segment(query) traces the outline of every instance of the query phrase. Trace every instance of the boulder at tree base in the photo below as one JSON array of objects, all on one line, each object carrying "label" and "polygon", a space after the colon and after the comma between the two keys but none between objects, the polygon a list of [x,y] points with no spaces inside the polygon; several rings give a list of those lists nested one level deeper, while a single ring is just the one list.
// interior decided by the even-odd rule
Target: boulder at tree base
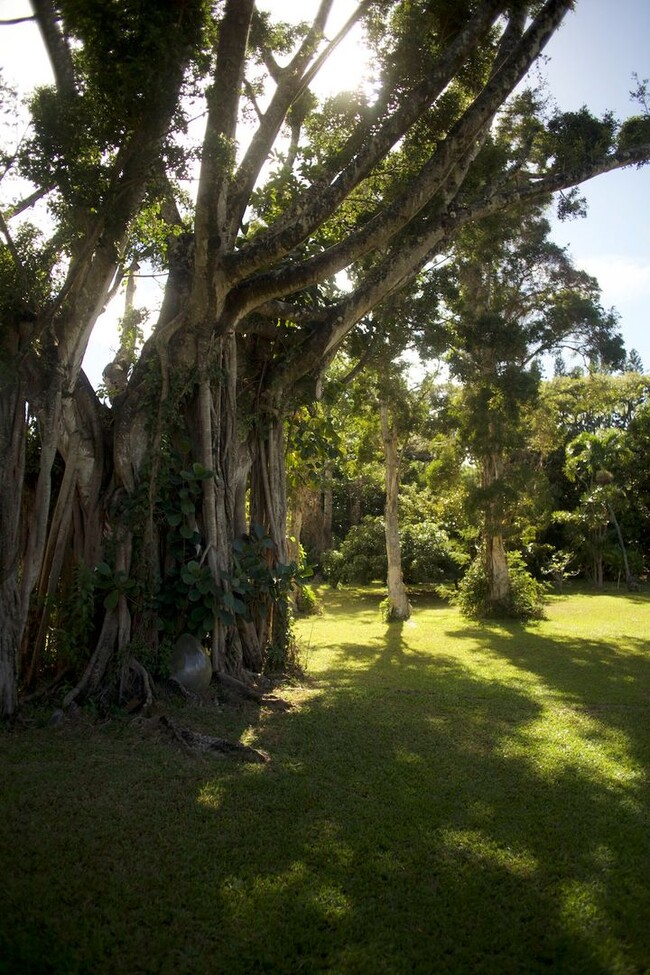
[{"label": "boulder at tree base", "polygon": [[212,664],[202,645],[197,638],[186,633],[180,636],[175,644],[170,667],[170,676],[179,682],[189,691],[196,692],[206,689],[209,685],[212,677]]}]

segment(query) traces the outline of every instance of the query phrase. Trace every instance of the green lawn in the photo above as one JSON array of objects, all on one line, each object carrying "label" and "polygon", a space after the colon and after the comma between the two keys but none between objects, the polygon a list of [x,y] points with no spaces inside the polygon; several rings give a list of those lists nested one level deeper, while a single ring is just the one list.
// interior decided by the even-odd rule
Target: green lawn
[{"label": "green lawn", "polygon": [[209,757],[192,759],[123,720],[90,727],[85,721],[53,728],[36,718],[27,730],[0,733],[0,971],[14,973],[175,973],[357,973],[365,975],[428,973],[547,973],[639,975],[650,971],[650,793],[650,598],[644,594],[572,595],[552,598],[547,621],[531,626],[470,624],[444,603],[416,597],[414,618],[404,625],[379,622],[380,590],[323,591],[324,614],[298,622],[309,677],[283,691],[293,710],[201,707],[174,711],[174,719],[216,735],[238,737],[272,755],[267,765],[244,765]]}]

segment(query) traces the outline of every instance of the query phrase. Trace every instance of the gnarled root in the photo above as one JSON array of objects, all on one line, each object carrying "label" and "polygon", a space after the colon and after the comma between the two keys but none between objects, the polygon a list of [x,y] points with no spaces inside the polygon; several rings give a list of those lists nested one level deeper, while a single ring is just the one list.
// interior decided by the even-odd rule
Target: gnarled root
[{"label": "gnarled root", "polygon": [[265,763],[269,761],[268,755],[249,746],[196,732],[186,727],[177,725],[173,720],[163,715],[158,720],[158,724],[170,735],[172,740],[178,743],[186,753],[192,754],[201,753],[212,753],[220,757],[232,757],[243,761],[255,763]]},{"label": "gnarled root", "polygon": [[151,677],[145,667],[134,657],[130,657],[123,665],[120,677],[119,700],[123,701],[128,691],[132,689],[134,674],[139,686],[139,695],[133,694],[131,698],[131,708],[127,703],[127,709],[133,709],[141,705],[146,712],[153,704],[153,690]]},{"label": "gnarled root", "polygon": [[235,678],[228,674],[218,673],[216,677],[217,682],[228,692],[233,692],[240,697],[254,702],[262,706],[271,708],[277,710],[290,710],[292,705],[274,695],[268,695],[258,690],[246,683]]}]

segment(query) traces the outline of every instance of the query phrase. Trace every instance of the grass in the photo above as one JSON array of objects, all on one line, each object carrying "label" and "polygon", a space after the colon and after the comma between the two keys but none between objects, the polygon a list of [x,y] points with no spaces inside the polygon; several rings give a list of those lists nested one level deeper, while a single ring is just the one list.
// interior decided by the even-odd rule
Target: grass
[{"label": "grass", "polygon": [[324,615],[297,624],[309,669],[305,681],[282,690],[293,710],[197,707],[176,715],[177,719],[217,735],[235,736],[272,754],[268,765],[245,766],[209,758],[191,759],[122,721],[49,727],[42,721],[0,737],[0,972],[78,975],[313,973],[410,975],[414,973],[548,973],[638,975],[650,971],[649,821],[650,599],[646,594],[571,595],[552,598],[548,620],[532,626],[470,624],[445,604],[421,595],[409,623],[384,625],[379,618],[380,590],[323,591]]}]

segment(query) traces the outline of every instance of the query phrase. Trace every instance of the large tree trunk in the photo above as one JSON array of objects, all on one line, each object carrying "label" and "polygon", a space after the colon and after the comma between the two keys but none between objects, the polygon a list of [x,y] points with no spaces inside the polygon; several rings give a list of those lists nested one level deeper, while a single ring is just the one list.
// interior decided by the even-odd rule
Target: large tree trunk
[{"label": "large tree trunk", "polygon": [[481,466],[482,486],[488,493],[485,513],[484,546],[487,583],[487,598],[488,610],[507,609],[510,598],[511,588],[504,540],[501,507],[494,493],[504,475],[504,463],[499,453],[494,452],[483,457]]},{"label": "large tree trunk", "polygon": [[0,647],[0,716],[10,716],[15,712],[17,705],[18,652],[20,643],[20,631],[19,622],[21,615],[19,580],[20,560],[20,519],[25,463],[26,429],[26,405],[21,382],[16,380],[0,386]]},{"label": "large tree trunk", "polygon": [[281,666],[289,650],[290,638],[290,580],[281,574],[287,571],[288,560],[287,539],[287,509],[284,432],[283,414],[279,404],[275,404],[262,415],[255,429],[250,494],[251,533],[261,530],[269,541],[267,552],[267,565],[270,573],[275,573],[278,581],[274,591],[260,601],[255,621],[260,647],[273,646],[276,666]]},{"label": "large tree trunk", "polygon": [[398,504],[400,477],[400,461],[396,425],[390,422],[388,405],[381,403],[381,422],[385,461],[385,482],[386,492],[385,515],[385,532],[388,569],[387,581],[389,606],[388,617],[392,620],[409,620],[411,610],[406,589],[403,581],[399,532]]},{"label": "large tree trunk", "polygon": [[495,609],[508,606],[511,591],[506,552],[502,534],[487,536],[485,546],[486,570],[488,585],[488,600],[490,608]]},{"label": "large tree trunk", "polygon": [[[289,535],[294,537],[299,544],[303,546],[309,558],[318,561],[324,552],[331,548],[332,542],[332,490],[329,483],[324,489],[312,488],[300,488],[291,507],[291,519]],[[300,550],[296,548],[290,551],[291,558],[295,559]]]}]

